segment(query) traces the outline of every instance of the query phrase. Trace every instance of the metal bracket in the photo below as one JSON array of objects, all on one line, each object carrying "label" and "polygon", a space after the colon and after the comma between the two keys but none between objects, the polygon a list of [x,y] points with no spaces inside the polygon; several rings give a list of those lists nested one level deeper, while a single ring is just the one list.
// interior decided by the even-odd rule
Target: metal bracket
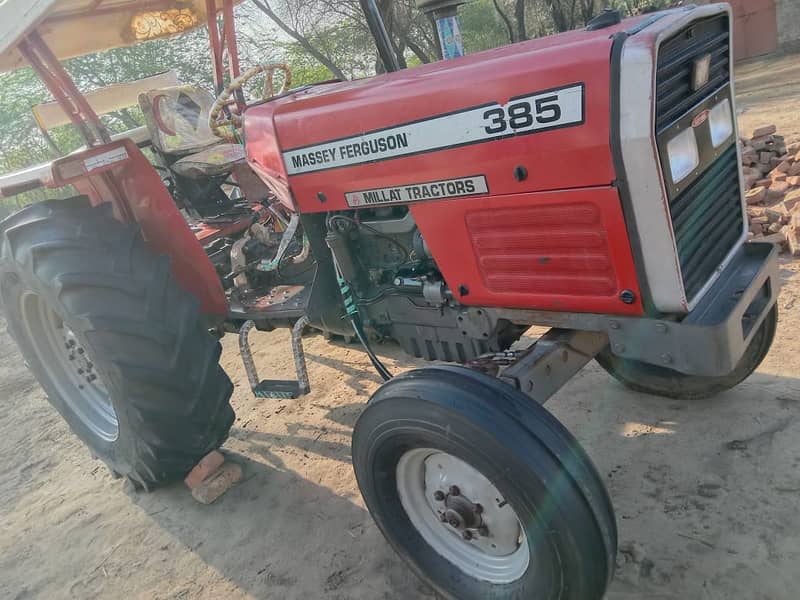
[{"label": "metal bracket", "polygon": [[527,395],[542,405],[603,349],[608,343],[607,334],[600,332],[570,330],[553,328],[536,341],[521,357],[502,371],[499,378]]}]

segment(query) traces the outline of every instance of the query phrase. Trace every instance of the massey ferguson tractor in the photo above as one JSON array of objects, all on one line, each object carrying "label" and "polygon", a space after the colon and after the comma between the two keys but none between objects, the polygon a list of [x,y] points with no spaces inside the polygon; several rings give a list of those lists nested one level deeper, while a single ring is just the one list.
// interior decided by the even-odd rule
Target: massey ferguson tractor
[{"label": "massey ferguson tractor", "polygon": [[[8,196],[38,187],[73,186],[77,196],[33,204],[0,222],[0,294],[9,330],[44,390],[79,438],[115,473],[146,489],[183,477],[200,458],[223,443],[234,420],[231,382],[218,363],[223,333],[237,333],[252,389],[258,399],[297,398],[311,390],[301,347],[304,328],[357,339],[386,383],[368,401],[353,433],[352,461],[364,501],[381,531],[414,572],[445,597],[463,599],[600,599],[613,575],[617,541],[614,512],[602,478],[574,437],[542,405],[591,359],[631,389],[672,398],[699,399],[727,390],[749,376],[764,358],[775,335],[779,269],[773,245],[747,242],[732,74],[731,12],[726,4],[684,7],[623,20],[607,10],[582,29],[462,57],[454,2],[420,2],[437,24],[445,60],[401,71],[374,1],[361,3],[386,73],[357,81],[333,81],[293,88],[286,65],[239,65],[231,0],[7,0],[0,4],[0,69],[33,68],[55,99],[34,109],[43,132],[57,120],[75,125],[87,145],[48,164],[0,177],[0,194]],[[101,120],[103,111],[122,102],[123,88],[80,94],[60,60],[201,28],[208,27],[216,93],[174,80],[161,87],[132,84],[147,127],[112,137]],[[248,343],[249,331],[289,328],[297,380],[259,380]],[[372,349],[380,340],[391,340],[432,365],[393,377]],[[262,71],[267,74],[263,98],[247,102],[243,85]],[[528,348],[511,347],[532,324],[551,328]]]}]

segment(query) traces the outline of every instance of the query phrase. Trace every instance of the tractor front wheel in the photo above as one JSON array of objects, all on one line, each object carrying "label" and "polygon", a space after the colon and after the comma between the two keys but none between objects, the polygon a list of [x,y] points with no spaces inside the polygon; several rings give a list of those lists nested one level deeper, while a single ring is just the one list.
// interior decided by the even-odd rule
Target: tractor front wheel
[{"label": "tractor front wheel", "polygon": [[608,373],[632,390],[665,397],[686,400],[708,398],[734,387],[752,374],[765,358],[773,342],[777,326],[778,315],[776,305],[767,315],[752,339],[735,369],[728,375],[716,377],[708,377],[688,375],[666,368],[616,356],[607,348],[597,355],[596,360]]},{"label": "tractor front wheel", "polygon": [[208,331],[196,298],[179,287],[172,276],[168,258],[151,252],[136,226],[122,224],[113,218],[110,204],[92,208],[84,196],[67,200],[49,201],[30,206],[0,223],[0,298],[5,308],[8,326],[26,361],[53,404],[81,440],[116,473],[146,489],[183,477],[199,459],[223,443],[235,417],[229,402],[232,383],[218,363],[221,345]]},{"label": "tractor front wheel", "polygon": [[461,367],[441,366],[416,370],[392,379],[376,392],[354,428],[352,457],[358,483],[366,504],[382,533],[413,571],[444,597],[465,600],[538,598],[568,600],[601,600],[613,573],[617,539],[613,510],[601,477],[575,439],[548,411],[511,387],[485,375]]}]

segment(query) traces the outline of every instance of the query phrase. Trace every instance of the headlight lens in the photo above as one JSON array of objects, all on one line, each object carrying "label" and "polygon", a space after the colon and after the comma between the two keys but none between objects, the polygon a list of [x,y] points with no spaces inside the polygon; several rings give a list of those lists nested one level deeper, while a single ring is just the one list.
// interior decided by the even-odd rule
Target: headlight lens
[{"label": "headlight lens", "polygon": [[699,164],[699,154],[694,129],[690,127],[677,135],[667,143],[667,151],[672,180],[674,184],[678,183],[691,173]]},{"label": "headlight lens", "polygon": [[730,100],[727,98],[712,108],[709,113],[709,121],[711,133],[711,137],[714,148],[718,148],[723,143],[728,140],[733,133],[733,123],[731,105]]}]

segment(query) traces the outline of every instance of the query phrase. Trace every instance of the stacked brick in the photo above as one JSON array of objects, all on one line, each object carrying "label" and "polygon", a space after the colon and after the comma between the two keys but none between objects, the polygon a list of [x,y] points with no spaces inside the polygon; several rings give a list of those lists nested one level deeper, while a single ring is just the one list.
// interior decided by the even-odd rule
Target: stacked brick
[{"label": "stacked brick", "polygon": [[774,124],[756,129],[750,139],[739,139],[749,222],[750,239],[775,243],[794,256],[800,256],[800,142],[787,146],[783,137],[778,135]]}]

